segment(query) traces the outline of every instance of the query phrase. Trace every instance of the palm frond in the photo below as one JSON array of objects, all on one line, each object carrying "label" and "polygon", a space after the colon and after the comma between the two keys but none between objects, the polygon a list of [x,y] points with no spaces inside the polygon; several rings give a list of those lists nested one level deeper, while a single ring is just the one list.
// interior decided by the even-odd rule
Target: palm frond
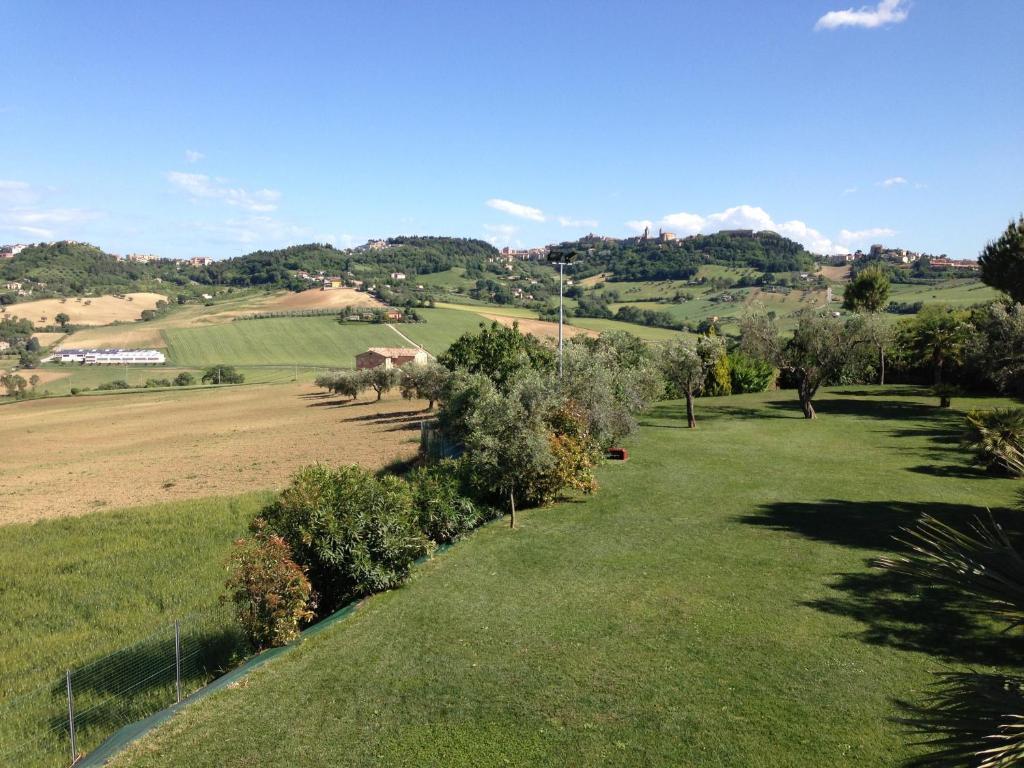
[{"label": "palm frond", "polygon": [[1024,712],[1024,679],[996,674],[986,674],[974,672],[947,672],[939,674],[930,694],[919,704],[902,706],[907,715],[899,721],[924,738],[916,743],[929,748],[929,752],[909,762],[910,768],[1006,768],[1024,763],[1024,717],[1015,713]]},{"label": "palm frond", "polygon": [[902,529],[905,538],[896,538],[911,549],[910,554],[881,558],[875,562],[877,566],[909,575],[926,583],[938,582],[977,595],[986,603],[978,608],[989,608],[1014,626],[1024,623],[1024,560],[1012,545],[1005,532],[989,513],[988,521],[976,519],[968,531],[963,532],[927,515],[921,518],[915,527]]}]

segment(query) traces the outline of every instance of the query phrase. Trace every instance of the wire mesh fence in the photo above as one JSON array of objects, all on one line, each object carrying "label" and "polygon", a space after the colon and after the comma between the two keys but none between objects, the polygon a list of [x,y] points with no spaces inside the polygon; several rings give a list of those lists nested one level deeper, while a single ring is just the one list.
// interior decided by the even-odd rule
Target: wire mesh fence
[{"label": "wire mesh fence", "polygon": [[121,727],[144,718],[182,700],[225,671],[246,652],[245,642],[225,609],[192,615],[164,626],[141,641],[71,670],[51,683],[0,704],[0,764],[33,768],[59,768],[73,764],[76,759],[97,746]]}]

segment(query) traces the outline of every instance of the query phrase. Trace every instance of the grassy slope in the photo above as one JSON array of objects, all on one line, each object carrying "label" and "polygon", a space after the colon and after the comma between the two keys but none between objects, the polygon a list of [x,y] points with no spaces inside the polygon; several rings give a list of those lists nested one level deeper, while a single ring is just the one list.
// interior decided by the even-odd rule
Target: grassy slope
[{"label": "grassy slope", "polygon": [[898,284],[891,285],[890,300],[911,303],[920,301],[927,303],[946,303],[960,308],[999,299],[1001,294],[977,280],[955,280],[942,283],[937,286]]},{"label": "grassy slope", "polygon": [[63,669],[83,663],[146,636],[158,624],[213,606],[224,582],[223,564],[232,540],[241,534],[268,497],[263,493],[233,498],[187,501],[36,523],[3,526],[0,547],[4,589],[0,590],[0,616],[5,624],[23,627],[0,647],[0,693],[6,698],[55,679]]},{"label": "grassy slope", "polygon": [[198,328],[166,329],[164,333],[168,343],[169,359],[177,364],[199,366],[224,362],[237,365],[288,364],[353,367],[355,355],[372,346],[395,346],[401,339],[383,325],[340,324],[332,317],[305,317],[241,321]]},{"label": "grassy slope", "polygon": [[433,354],[438,355],[445,351],[452,342],[464,333],[478,332],[480,323],[487,321],[476,313],[451,309],[436,308],[416,310],[427,322],[420,324],[404,324],[398,327],[402,333]]},{"label": "grassy slope", "polygon": [[632,443],[630,462],[601,468],[602,489],[594,499],[526,513],[517,532],[494,524],[422,568],[408,587],[370,599],[355,615],[250,677],[246,684],[194,705],[116,762],[119,766],[316,766],[343,762],[348,765],[514,765],[889,766],[914,752],[893,719],[896,699],[919,697],[934,668],[995,663],[1006,651],[990,633],[978,633],[953,596],[914,590],[867,566],[868,559],[890,546],[892,532],[925,510],[956,521],[1010,504],[1016,484],[970,472],[953,438],[962,416],[896,390],[867,389],[866,397],[821,393],[819,421],[802,420],[790,392],[699,401],[699,430],[681,429],[679,403],[659,405]]}]

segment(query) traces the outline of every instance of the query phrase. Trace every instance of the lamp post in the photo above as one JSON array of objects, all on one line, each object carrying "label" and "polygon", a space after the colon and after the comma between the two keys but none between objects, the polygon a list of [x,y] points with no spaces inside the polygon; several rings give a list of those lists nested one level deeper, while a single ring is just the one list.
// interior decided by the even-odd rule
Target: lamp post
[{"label": "lamp post", "polygon": [[571,264],[577,253],[572,250],[559,251],[553,249],[548,256],[549,262],[559,265],[559,310],[558,333],[558,375],[561,380],[563,371],[563,336],[564,314],[563,284],[564,280],[564,266]]}]

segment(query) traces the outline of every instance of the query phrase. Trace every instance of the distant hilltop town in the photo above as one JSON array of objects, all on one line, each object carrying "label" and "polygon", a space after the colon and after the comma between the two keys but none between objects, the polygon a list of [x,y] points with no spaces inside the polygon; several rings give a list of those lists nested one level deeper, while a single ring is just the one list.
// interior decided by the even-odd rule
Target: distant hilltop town
[{"label": "distant hilltop town", "polygon": [[[142,263],[160,262],[199,267],[208,266],[214,263],[214,259],[209,257],[171,258],[150,254],[131,253],[125,255],[111,254],[119,261]],[[50,245],[78,245],[83,243],[73,240],[65,240],[52,243],[25,244],[21,243],[0,245],[0,259],[12,259],[27,248],[36,245],[43,247]]]},{"label": "distant hilltop town", "polygon": [[837,255],[833,257],[833,262],[839,265],[848,264],[863,258],[880,259],[897,264],[912,264],[926,258],[930,266],[938,268],[948,268],[968,270],[979,270],[978,260],[960,260],[950,259],[944,254],[938,256],[925,253],[921,253],[899,248],[889,248],[879,244],[873,244],[866,255],[861,249],[851,253]]}]

